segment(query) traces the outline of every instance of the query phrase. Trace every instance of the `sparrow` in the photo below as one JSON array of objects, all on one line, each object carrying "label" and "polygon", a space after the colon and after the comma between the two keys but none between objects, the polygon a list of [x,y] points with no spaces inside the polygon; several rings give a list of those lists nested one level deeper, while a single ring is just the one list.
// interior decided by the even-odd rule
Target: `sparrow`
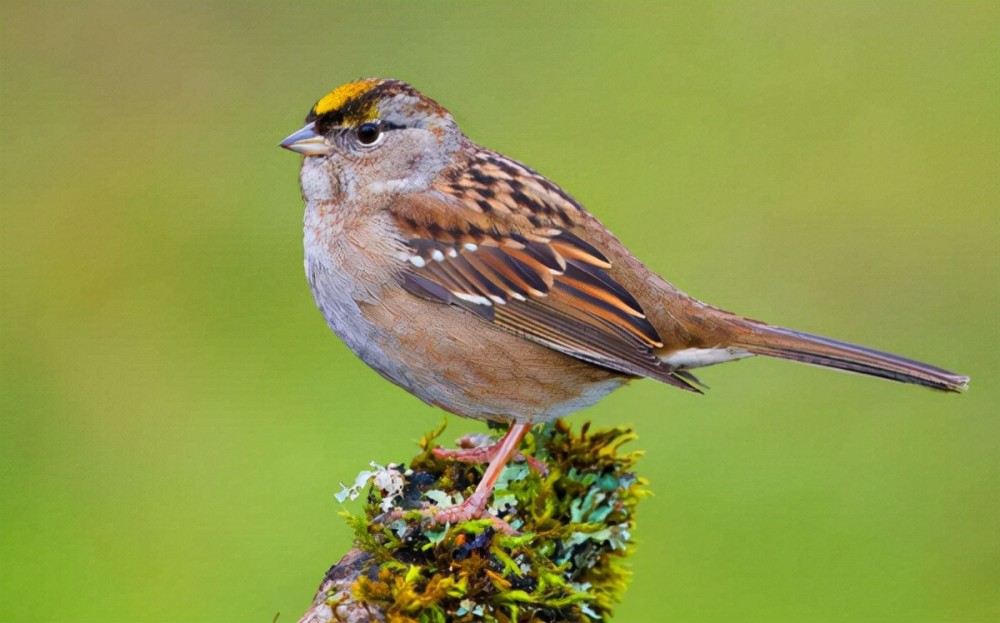
[{"label": "sparrow", "polygon": [[491,447],[441,452],[442,456],[489,463],[479,484],[461,505],[425,511],[438,523],[456,522],[484,516],[494,483],[532,426],[582,410],[634,379],[647,378],[699,394],[703,387],[690,370],[756,356],[773,357],[952,392],[965,391],[970,378],[904,357],[758,321],[706,304],[680,291],[634,256],[604,225],[558,185],[524,164],[472,142],[443,107],[405,82],[373,77],[345,84],[325,95],[309,110],[304,126],[279,144],[303,156],[299,181],[305,204],[304,229],[305,269],[312,295],[329,326],[357,356],[385,378],[426,402],[459,416],[505,424],[508,432]]}]

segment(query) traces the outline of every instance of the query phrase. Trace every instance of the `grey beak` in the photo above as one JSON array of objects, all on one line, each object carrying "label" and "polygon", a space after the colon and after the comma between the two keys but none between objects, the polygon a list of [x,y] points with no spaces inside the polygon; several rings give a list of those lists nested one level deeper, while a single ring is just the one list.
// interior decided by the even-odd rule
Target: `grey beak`
[{"label": "grey beak", "polygon": [[327,155],[333,152],[334,148],[326,140],[322,135],[318,134],[314,131],[314,122],[310,122],[299,130],[285,138],[280,144],[281,147],[307,156],[316,156]]}]

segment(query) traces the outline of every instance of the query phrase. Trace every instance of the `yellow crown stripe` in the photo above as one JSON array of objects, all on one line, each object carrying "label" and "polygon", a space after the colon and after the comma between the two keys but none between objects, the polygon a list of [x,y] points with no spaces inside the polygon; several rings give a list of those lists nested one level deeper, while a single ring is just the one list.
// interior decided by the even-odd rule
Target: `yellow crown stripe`
[{"label": "yellow crown stripe", "polygon": [[360,96],[374,88],[384,81],[380,79],[368,79],[345,84],[335,89],[318,101],[314,108],[315,115],[323,115],[341,108],[346,103],[351,100]]}]

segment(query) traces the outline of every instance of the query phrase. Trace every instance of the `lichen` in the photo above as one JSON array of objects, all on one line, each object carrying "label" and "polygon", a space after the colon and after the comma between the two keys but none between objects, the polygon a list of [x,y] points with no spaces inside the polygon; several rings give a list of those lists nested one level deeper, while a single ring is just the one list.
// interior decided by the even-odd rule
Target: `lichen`
[{"label": "lichen", "polygon": [[[620,446],[636,436],[626,427],[592,431],[586,423],[577,435],[561,420],[533,430],[522,447],[522,455],[536,458],[548,468],[544,475],[523,462],[509,463],[498,480],[490,510],[508,521],[519,533],[511,536],[496,532],[490,520],[474,520],[450,526],[435,525],[416,509],[432,504],[454,504],[472,493],[485,467],[435,457],[431,451],[444,426],[428,434],[421,442],[421,451],[408,466],[388,466],[404,479],[402,492],[384,490],[372,483],[363,514],[345,514],[355,533],[356,547],[372,555],[370,566],[352,586],[352,598],[384,614],[386,620],[395,623],[468,622],[607,621],[630,576],[624,561],[633,548],[634,511],[647,483],[633,471],[640,452],[620,452]],[[386,521],[387,511],[404,511],[401,518]]]}]

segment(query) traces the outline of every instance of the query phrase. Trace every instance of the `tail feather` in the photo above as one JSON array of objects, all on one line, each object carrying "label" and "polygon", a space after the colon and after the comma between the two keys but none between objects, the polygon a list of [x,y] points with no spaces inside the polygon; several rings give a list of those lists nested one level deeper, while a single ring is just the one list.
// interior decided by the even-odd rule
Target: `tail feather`
[{"label": "tail feather", "polygon": [[754,354],[779,358],[919,385],[942,391],[959,392],[968,389],[969,377],[927,364],[892,354],[823,337],[775,326],[754,323],[747,332],[745,326],[736,340],[739,346]]}]

